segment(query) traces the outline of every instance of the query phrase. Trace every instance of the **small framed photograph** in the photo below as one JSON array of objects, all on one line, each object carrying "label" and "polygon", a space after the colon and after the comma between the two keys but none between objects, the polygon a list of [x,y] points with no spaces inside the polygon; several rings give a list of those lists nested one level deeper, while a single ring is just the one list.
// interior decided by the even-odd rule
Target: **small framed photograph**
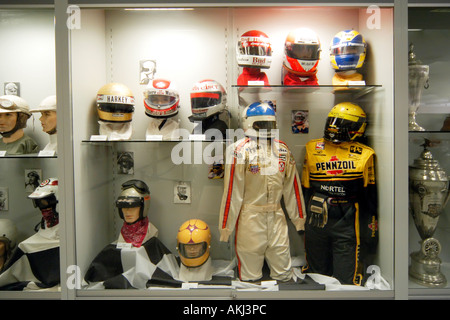
[{"label": "small framed photograph", "polygon": [[118,174],[124,174],[133,175],[134,173],[134,153],[132,152],[118,152],[117,154],[117,158]]},{"label": "small framed photograph", "polygon": [[180,181],[179,181],[174,184],[174,203],[179,203],[177,204],[186,203],[191,203],[191,186],[190,182]]},{"label": "small framed photograph", "polygon": [[20,83],[18,82],[5,82],[4,85],[4,94],[7,95],[11,95],[20,96]]},{"label": "small framed photograph", "polygon": [[292,122],[291,125],[292,133],[294,134],[305,133],[309,133],[309,111],[307,110],[292,110],[291,113],[291,118]]},{"label": "small framed photograph", "polygon": [[25,169],[25,175],[24,179],[25,183],[25,190],[26,192],[31,193],[38,187],[41,182],[42,178],[42,170],[40,169]]},{"label": "small framed photograph", "polygon": [[140,70],[139,80],[141,85],[145,85],[149,83],[150,81],[154,79],[154,76],[156,72],[156,60],[140,60],[140,66],[139,70]]},{"label": "small framed photograph", "polygon": [[8,188],[6,187],[0,187],[0,211],[5,211],[9,210],[8,193]]}]

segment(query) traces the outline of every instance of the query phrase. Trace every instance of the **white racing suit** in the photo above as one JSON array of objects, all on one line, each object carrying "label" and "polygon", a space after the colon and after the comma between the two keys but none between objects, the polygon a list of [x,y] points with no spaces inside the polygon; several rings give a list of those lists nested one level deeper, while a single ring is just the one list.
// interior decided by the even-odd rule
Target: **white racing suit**
[{"label": "white racing suit", "polygon": [[227,159],[225,167],[224,190],[221,204],[219,225],[220,235],[220,241],[226,241],[235,228],[235,247],[238,264],[239,279],[246,281],[259,280],[262,276],[262,269],[265,258],[270,269],[270,277],[275,280],[288,281],[292,276],[288,229],[284,213],[279,202],[284,197],[285,206],[290,219],[298,230],[303,230],[305,221],[302,191],[294,159],[286,144],[278,140],[266,140],[258,142],[254,139],[243,138],[227,148]]}]

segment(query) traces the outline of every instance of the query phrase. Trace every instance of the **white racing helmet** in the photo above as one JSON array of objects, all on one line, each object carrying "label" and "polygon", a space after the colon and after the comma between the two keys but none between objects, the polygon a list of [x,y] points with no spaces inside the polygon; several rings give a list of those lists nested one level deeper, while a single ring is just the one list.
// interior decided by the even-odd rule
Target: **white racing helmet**
[{"label": "white racing helmet", "polygon": [[58,203],[58,178],[50,178],[43,181],[28,197],[28,198],[32,199],[34,206],[42,210],[54,206]]},{"label": "white racing helmet", "polygon": [[252,137],[267,138],[274,138],[274,132],[272,131],[277,129],[276,118],[275,110],[272,108],[271,102],[265,101],[263,102],[255,102],[246,107],[243,112],[242,119],[242,125],[245,135]]},{"label": "white racing helmet", "polygon": [[148,86],[144,92],[144,100],[145,112],[147,116],[157,118],[167,118],[172,117],[178,114],[179,105],[180,99],[178,91],[175,84],[169,80],[161,79],[154,79],[149,82]]},{"label": "white racing helmet", "polygon": [[189,119],[193,121],[199,120],[200,121],[219,113],[225,110],[227,101],[226,96],[226,92],[223,86],[217,81],[208,79],[196,83],[193,87],[190,94],[192,115]]},{"label": "white racing helmet", "polygon": [[50,111],[57,111],[56,96],[57,95],[53,95],[47,97],[40,102],[39,106],[35,108],[30,110],[31,113],[37,112]]},{"label": "white racing helmet", "polygon": [[270,68],[272,60],[272,50],[270,41],[268,36],[264,32],[257,30],[250,30],[241,35],[240,39],[237,46],[237,57],[238,65],[242,67],[265,68]]}]

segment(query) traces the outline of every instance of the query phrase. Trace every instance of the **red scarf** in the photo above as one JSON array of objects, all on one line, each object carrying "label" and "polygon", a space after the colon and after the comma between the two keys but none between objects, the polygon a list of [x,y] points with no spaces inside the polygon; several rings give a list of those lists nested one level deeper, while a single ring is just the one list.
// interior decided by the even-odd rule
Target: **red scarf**
[{"label": "red scarf", "polygon": [[124,239],[127,243],[131,243],[134,247],[140,247],[146,235],[148,227],[149,222],[147,216],[143,219],[139,220],[132,224],[129,224],[125,222],[124,223],[121,229],[121,233]]},{"label": "red scarf", "polygon": [[48,209],[42,209],[41,212],[42,215],[44,220],[46,223],[46,227],[49,228],[54,226],[58,224],[59,222],[59,217],[57,213],[51,208],[46,208]]}]

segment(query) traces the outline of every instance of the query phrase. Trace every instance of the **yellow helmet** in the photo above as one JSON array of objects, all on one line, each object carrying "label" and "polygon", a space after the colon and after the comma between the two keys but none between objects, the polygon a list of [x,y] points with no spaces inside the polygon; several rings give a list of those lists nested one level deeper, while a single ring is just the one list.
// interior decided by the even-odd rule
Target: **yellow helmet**
[{"label": "yellow helmet", "polygon": [[132,116],[134,109],[135,100],[133,94],[129,88],[122,84],[118,83],[109,83],[100,88],[97,94],[97,109],[100,120],[108,122],[129,122],[132,120]]},{"label": "yellow helmet", "polygon": [[348,141],[352,141],[359,137],[363,137],[367,123],[366,120],[366,115],[362,108],[354,103],[347,102],[343,102],[334,106],[329,113],[326,122],[324,132],[324,139],[325,139],[334,143],[339,143]]},{"label": "yellow helmet", "polygon": [[177,239],[177,249],[180,255],[181,262],[187,267],[197,267],[202,265],[208,259],[210,251],[210,246],[211,234],[210,229],[204,221],[197,219],[190,219],[182,224],[178,230]]}]

